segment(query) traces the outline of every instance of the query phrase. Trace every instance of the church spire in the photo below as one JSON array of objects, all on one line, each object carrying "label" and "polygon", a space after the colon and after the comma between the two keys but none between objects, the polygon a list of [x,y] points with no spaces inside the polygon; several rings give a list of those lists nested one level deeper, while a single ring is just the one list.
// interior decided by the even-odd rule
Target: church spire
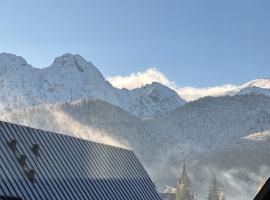
[{"label": "church spire", "polygon": [[185,160],[184,158],[183,163],[182,176],[182,177],[187,176],[186,167]]},{"label": "church spire", "polygon": [[193,191],[192,193],[191,183],[188,177],[186,169],[186,164],[184,159],[183,164],[182,173],[182,177],[178,180],[176,190],[176,200],[194,200]]}]

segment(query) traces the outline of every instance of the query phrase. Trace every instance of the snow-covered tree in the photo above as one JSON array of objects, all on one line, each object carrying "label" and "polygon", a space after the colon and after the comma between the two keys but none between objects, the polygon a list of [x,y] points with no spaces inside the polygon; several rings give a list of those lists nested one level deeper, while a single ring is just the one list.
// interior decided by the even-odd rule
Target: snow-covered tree
[{"label": "snow-covered tree", "polygon": [[224,194],[219,187],[217,183],[216,177],[214,174],[213,177],[211,185],[210,184],[209,189],[208,200],[225,200],[225,196]]}]

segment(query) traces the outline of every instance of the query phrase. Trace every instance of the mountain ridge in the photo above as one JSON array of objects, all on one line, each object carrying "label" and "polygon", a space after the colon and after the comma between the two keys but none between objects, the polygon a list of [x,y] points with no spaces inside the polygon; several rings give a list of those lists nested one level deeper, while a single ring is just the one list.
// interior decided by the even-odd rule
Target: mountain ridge
[{"label": "mountain ridge", "polygon": [[30,106],[47,103],[53,103],[61,101],[72,101],[85,98],[94,98],[104,100],[122,108],[136,116],[145,117],[149,117],[159,113],[167,112],[183,105],[185,101],[179,97],[177,93],[165,86],[158,85],[157,83],[137,89],[131,90],[119,89],[115,88],[107,81],[96,67],[92,63],[87,61],[78,54],[73,55],[68,53],[56,58],[50,66],[41,69],[35,68],[27,63],[26,60],[13,54],[0,53],[0,85],[3,89],[0,95],[0,111],[8,112],[14,109],[19,109]]}]

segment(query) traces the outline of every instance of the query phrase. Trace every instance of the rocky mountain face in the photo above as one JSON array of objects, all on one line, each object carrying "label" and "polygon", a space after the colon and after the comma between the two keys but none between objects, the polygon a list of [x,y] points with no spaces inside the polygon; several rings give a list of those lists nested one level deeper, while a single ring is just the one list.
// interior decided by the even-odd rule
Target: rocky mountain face
[{"label": "rocky mountain face", "polygon": [[2,53],[0,56],[0,84],[1,88],[0,101],[0,111],[7,112],[16,109],[26,108],[25,107],[47,103],[51,103],[72,101],[87,98],[104,100],[118,106],[135,115],[141,117],[149,117],[161,113],[170,111],[184,104],[186,102],[178,96],[176,92],[158,83],[154,83],[135,90],[118,89],[113,87],[110,83],[105,80],[103,76],[93,64],[88,62],[78,55],[67,54],[56,58],[50,66],[42,69],[34,68],[26,62],[23,58],[10,54]]}]

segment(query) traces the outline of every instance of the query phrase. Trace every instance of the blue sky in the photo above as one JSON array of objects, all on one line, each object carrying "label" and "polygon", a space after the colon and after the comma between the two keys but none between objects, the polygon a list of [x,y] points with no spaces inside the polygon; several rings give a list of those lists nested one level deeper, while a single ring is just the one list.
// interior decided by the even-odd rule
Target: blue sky
[{"label": "blue sky", "polygon": [[10,52],[24,57],[32,65],[42,67],[49,66],[55,57],[67,52],[78,53],[95,64],[105,76],[128,75],[133,72],[143,71],[151,67],[156,67],[170,79],[180,86],[189,86],[202,87],[218,85],[227,83],[238,84],[257,78],[270,77],[270,0],[264,0],[118,0],[70,0],[66,1],[54,0],[39,1],[35,0],[0,0],[0,52]]}]

